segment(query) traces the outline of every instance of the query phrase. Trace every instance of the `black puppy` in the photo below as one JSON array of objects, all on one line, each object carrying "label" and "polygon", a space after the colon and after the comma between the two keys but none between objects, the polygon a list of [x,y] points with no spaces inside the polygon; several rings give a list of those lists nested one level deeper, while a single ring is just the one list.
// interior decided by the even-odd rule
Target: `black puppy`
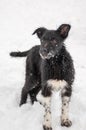
[{"label": "black puppy", "polygon": [[37,34],[38,38],[40,39],[41,45],[36,46],[29,50],[30,51],[20,52],[11,52],[10,55],[16,57],[22,57],[27,56],[26,65],[26,75],[25,84],[22,90],[20,106],[21,105],[25,103],[26,103],[27,95],[29,94],[31,98],[32,104],[36,99],[36,95],[38,94],[38,99],[41,94],[41,100],[40,102],[44,105],[45,109],[44,122],[43,126],[44,130],[50,130],[52,129],[51,124],[51,114],[50,105],[52,93],[52,90],[56,90],[57,92],[60,88],[61,89],[62,105],[61,124],[63,126],[67,126],[67,127],[71,126],[72,122],[69,119],[68,115],[69,103],[72,91],[72,84],[74,80],[74,68],[72,59],[70,55],[66,49],[65,44],[64,46],[64,41],[67,37],[70,29],[71,28],[70,25],[66,24],[62,24],[57,30],[49,30],[45,28],[39,28],[35,30],[33,34]]}]

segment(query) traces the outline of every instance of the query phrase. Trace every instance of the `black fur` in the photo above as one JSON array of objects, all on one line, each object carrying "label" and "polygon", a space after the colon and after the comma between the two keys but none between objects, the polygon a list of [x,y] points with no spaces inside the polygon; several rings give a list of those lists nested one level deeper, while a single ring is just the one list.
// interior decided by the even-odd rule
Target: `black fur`
[{"label": "black fur", "polygon": [[49,96],[52,94],[51,90],[52,89],[48,87],[47,82],[50,79],[65,80],[68,84],[69,87],[67,87],[66,92],[62,96],[66,95],[67,96],[71,96],[72,88],[72,84],[74,80],[74,70],[73,61],[64,44],[64,41],[67,37],[71,26],[67,24],[63,24],[56,30],[49,30],[45,28],[39,28],[35,30],[33,34],[35,34],[36,33],[41,42],[41,45],[36,46],[29,50],[30,51],[22,52],[13,52],[9,54],[12,56],[26,56],[27,54],[26,67],[26,76],[24,88],[22,90],[21,100],[20,105],[26,103],[27,95],[29,93],[32,101],[32,103],[36,100],[36,96],[40,89],[42,90],[42,94],[45,96]]}]

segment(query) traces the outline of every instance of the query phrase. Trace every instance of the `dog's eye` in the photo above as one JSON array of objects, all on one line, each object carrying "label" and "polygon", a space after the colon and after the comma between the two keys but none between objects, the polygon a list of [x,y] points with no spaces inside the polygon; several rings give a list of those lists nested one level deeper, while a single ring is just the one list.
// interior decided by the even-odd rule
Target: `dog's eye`
[{"label": "dog's eye", "polygon": [[51,38],[51,42],[55,44],[56,43],[57,43],[56,39],[57,38],[53,37]]}]

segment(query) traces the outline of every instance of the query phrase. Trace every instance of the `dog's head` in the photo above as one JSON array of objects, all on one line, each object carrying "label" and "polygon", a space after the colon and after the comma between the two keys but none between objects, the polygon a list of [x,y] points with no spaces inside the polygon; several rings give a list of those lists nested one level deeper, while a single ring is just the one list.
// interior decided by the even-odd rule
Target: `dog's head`
[{"label": "dog's head", "polygon": [[33,34],[34,34],[36,33],[41,42],[40,50],[39,52],[40,56],[44,59],[51,59],[49,58],[56,56],[54,55],[58,54],[63,45],[63,41],[67,38],[69,31],[71,27],[69,24],[63,24],[56,30],[49,30],[45,28],[42,27],[35,30]]}]

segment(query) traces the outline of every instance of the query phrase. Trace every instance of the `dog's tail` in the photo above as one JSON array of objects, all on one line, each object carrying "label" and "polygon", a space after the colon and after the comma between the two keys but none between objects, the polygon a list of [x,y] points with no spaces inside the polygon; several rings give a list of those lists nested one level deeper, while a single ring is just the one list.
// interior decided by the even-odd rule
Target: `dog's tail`
[{"label": "dog's tail", "polygon": [[28,55],[29,51],[28,49],[28,51],[20,52],[21,51],[16,52],[12,52],[11,51],[10,56],[15,57],[26,57]]}]

